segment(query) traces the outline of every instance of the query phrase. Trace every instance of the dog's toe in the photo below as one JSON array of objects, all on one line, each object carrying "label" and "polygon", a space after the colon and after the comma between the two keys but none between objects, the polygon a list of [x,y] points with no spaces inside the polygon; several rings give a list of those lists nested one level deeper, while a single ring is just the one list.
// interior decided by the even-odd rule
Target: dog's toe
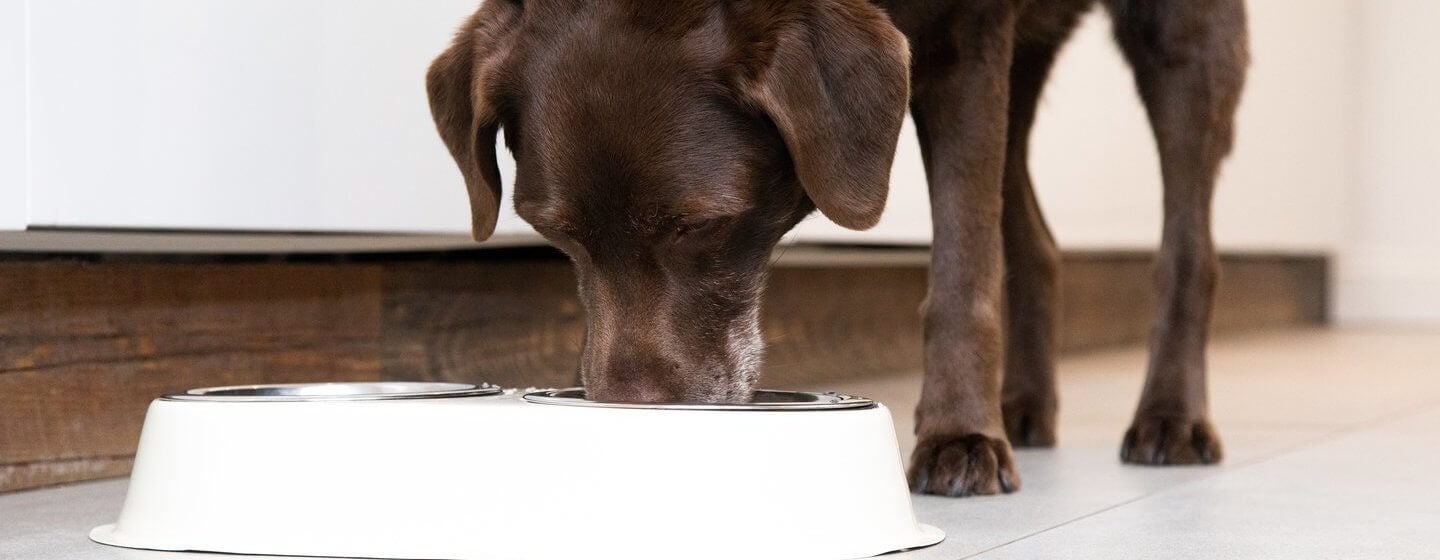
[{"label": "dog's toe", "polygon": [[1014,492],[1020,488],[1021,480],[1015,468],[1009,444],[1003,440],[976,434],[942,436],[922,436],[914,452],[909,473],[910,488],[913,492],[958,497],[974,495],[988,495]]},{"label": "dog's toe", "polygon": [[1223,450],[1220,438],[1210,422],[1204,418],[1197,419],[1174,417],[1142,417],[1136,419],[1125,435],[1120,453],[1122,462],[1140,465],[1185,465],[1218,463],[1223,457]]},{"label": "dog's toe", "polygon": [[1031,447],[1054,447],[1056,443],[1056,423],[1057,407],[1053,400],[1020,398],[1006,400],[1003,405],[1003,417],[1008,439],[1013,446],[1022,448]]}]

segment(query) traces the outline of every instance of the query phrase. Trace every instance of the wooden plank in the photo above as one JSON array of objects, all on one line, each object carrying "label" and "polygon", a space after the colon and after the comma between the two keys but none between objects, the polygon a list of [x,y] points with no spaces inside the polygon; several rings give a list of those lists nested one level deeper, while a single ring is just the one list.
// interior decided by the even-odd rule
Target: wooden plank
[{"label": "wooden plank", "polygon": [[572,386],[578,382],[576,366],[585,327],[583,311],[577,297],[573,272],[567,260],[521,260],[513,261],[397,264],[386,267],[384,279],[384,377],[397,380],[438,380],[495,383],[510,387]]},{"label": "wooden plank", "polygon": [[[573,384],[584,326],[568,262],[529,261],[489,263],[431,263],[417,266],[387,267],[385,315],[386,378],[488,381],[509,386],[559,386]],[[849,258],[829,263],[813,254],[795,265],[772,269],[762,315],[767,345],[765,384],[774,387],[812,385],[840,378],[883,374],[921,368],[922,336],[918,310],[926,292],[927,269],[915,259],[869,260],[855,267]],[[1147,341],[1155,308],[1150,253],[1141,252],[1068,253],[1063,264],[1059,334],[1062,352]],[[1227,255],[1223,257],[1215,320],[1215,332],[1324,322],[1324,260],[1317,257]]]},{"label": "wooden plank", "polygon": [[[573,385],[585,323],[569,263],[551,253],[482,251],[425,256],[258,258],[174,257],[82,263],[41,258],[0,260],[0,491],[120,474],[127,471],[147,402],[155,396],[195,387],[247,383],[385,379],[487,381],[513,387]],[[910,250],[893,258],[835,258],[811,249],[804,259],[783,259],[771,274],[762,316],[768,347],[764,385],[771,387],[820,387],[837,379],[912,371],[921,367],[922,332],[918,311],[928,277],[923,257]],[[1067,253],[1062,278],[1061,348],[1066,352],[1145,341],[1154,311],[1150,254],[1141,252]],[[1214,332],[1322,323],[1325,317],[1326,267],[1324,258],[1263,255],[1223,256]]]},{"label": "wooden plank", "polygon": [[1156,299],[1153,291],[1150,259],[1149,255],[1126,253],[1068,254],[1061,268],[1060,320],[1057,326],[1060,351],[1070,351],[1140,342],[1147,339]]},{"label": "wooden plank", "polygon": [[[1143,252],[1066,253],[1061,275],[1061,319],[1058,325],[1061,351],[1074,351],[1145,342],[1148,338],[1157,304],[1153,283],[1153,255]],[[1325,258],[1312,256],[1253,255],[1222,255],[1211,332],[1224,333],[1270,327],[1323,324],[1326,318],[1327,276]]]},{"label": "wooden plank", "polygon": [[0,490],[67,481],[82,473],[122,473],[123,458],[133,452],[146,405],[155,396],[201,386],[255,383],[379,378],[379,268],[374,266],[215,264],[101,264],[34,262],[0,263],[0,421]]},{"label": "wooden plank", "polygon": [[763,327],[767,343],[764,385],[777,388],[813,387],[838,379],[914,371],[922,367],[922,339],[919,307],[925,296],[928,272],[925,267],[877,266],[861,269],[833,267],[778,268],[772,271],[764,305]]},{"label": "wooden plank", "polygon": [[6,490],[16,490],[128,475],[135,461],[132,454],[110,457],[90,457],[42,461],[12,464],[0,464],[0,493]]},{"label": "wooden plank", "polygon": [[[577,367],[585,325],[570,266],[567,262],[482,263],[436,264],[387,268],[385,306],[385,375],[387,379],[489,382],[511,387],[548,387],[577,385]],[[896,356],[918,356],[919,326],[917,307],[924,294],[925,269],[870,267],[860,276],[852,268],[779,268],[771,273],[762,320],[767,341],[766,379],[774,387],[894,369]]]},{"label": "wooden plank", "polygon": [[1326,259],[1317,257],[1282,257],[1262,255],[1234,255],[1222,257],[1222,274],[1220,278],[1213,322],[1216,332],[1232,332],[1283,325],[1322,325],[1327,319],[1328,283]]}]

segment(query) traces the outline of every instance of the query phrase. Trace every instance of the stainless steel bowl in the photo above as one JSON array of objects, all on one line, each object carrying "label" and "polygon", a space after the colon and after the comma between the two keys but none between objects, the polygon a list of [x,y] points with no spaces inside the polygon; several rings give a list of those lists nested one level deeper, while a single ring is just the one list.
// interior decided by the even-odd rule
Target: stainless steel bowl
[{"label": "stainless steel bowl", "polygon": [[486,383],[478,385],[461,383],[429,382],[357,382],[351,383],[278,384],[221,387],[193,389],[184,393],[164,396],[164,400],[218,402],[303,402],[326,401],[368,401],[449,398],[500,395],[503,389]]},{"label": "stainless steel bowl", "polygon": [[523,396],[524,401],[538,404],[606,408],[736,411],[796,411],[845,410],[871,408],[876,404],[869,399],[830,392],[826,393],[763,390],[756,392],[749,403],[705,403],[691,402],[669,403],[639,403],[587,400],[583,387],[532,392]]}]

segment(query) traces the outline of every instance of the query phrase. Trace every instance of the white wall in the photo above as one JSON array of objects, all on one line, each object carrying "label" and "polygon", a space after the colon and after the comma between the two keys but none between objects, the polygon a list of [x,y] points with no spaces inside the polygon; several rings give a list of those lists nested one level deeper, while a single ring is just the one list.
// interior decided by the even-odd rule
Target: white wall
[{"label": "white wall", "polygon": [[[1215,200],[1215,236],[1221,249],[1330,251],[1336,247],[1354,145],[1350,137],[1352,10],[1350,0],[1310,0],[1299,10],[1294,2],[1249,1],[1253,61],[1238,118],[1237,141],[1234,153],[1223,169]],[[1102,12],[1091,16],[1062,60],[1047,95],[1035,138],[1035,177],[1041,200],[1064,247],[1155,247],[1159,242],[1162,192],[1155,146],[1129,73],[1109,36],[1109,22]]]},{"label": "white wall", "polygon": [[23,229],[28,219],[26,177],[27,146],[26,141],[26,66],[25,51],[26,35],[25,0],[0,0],[0,231]]},{"label": "white wall", "polygon": [[1346,204],[1349,221],[1337,269],[1336,318],[1347,323],[1383,323],[1440,326],[1440,32],[1440,3],[1432,0],[1359,0],[1360,60],[1357,82],[1362,85],[1358,119],[1360,141],[1357,180]]},{"label": "white wall", "polygon": [[[19,46],[21,33],[0,33],[0,60],[0,72],[30,56],[29,165],[0,161],[0,174],[30,177],[29,212],[12,203],[0,211],[0,223],[55,227],[289,231],[350,231],[463,233],[468,222],[457,172],[432,131],[420,85],[421,72],[475,1],[448,0],[412,5],[396,0],[108,0],[50,0],[28,3],[31,40]],[[1336,248],[1351,142],[1347,125],[1351,0],[1313,0],[1301,11],[1285,2],[1251,1],[1255,64],[1241,116],[1239,150],[1226,169],[1217,204],[1216,234],[1224,249],[1325,250]],[[1035,139],[1034,170],[1042,203],[1063,246],[1070,248],[1153,248],[1159,235],[1161,189],[1153,142],[1129,72],[1110,41],[1107,18],[1099,11],[1090,17],[1062,59],[1044,102]],[[930,238],[926,185],[913,132],[907,127],[898,154],[889,211],[877,229],[861,233],[844,231],[817,216],[800,227],[793,240],[923,244]],[[502,237],[525,239],[530,230],[506,205],[497,230]],[[0,0],[0,26],[19,27],[25,0]],[[24,101],[0,99],[0,120],[14,115]],[[18,127],[0,127],[0,142],[24,142]],[[0,157],[22,157],[23,149],[2,149]]]},{"label": "white wall", "polygon": [[[1339,247],[1344,203],[1355,145],[1351,132],[1354,11],[1352,0],[1310,0],[1298,11],[1294,2],[1256,0],[1249,2],[1254,60],[1240,113],[1237,147],[1223,174],[1216,201],[1215,235],[1222,250],[1329,251]],[[1063,248],[1155,248],[1160,235],[1162,193],[1155,145],[1130,72],[1111,39],[1109,17],[1099,9],[1091,14],[1063,53],[1044,97],[1034,137],[1032,171],[1042,206]],[[817,217],[801,226],[801,239],[863,242],[926,243],[930,232],[924,177],[912,131],[906,128],[893,177],[890,210],[875,230],[859,234],[840,230]]]}]

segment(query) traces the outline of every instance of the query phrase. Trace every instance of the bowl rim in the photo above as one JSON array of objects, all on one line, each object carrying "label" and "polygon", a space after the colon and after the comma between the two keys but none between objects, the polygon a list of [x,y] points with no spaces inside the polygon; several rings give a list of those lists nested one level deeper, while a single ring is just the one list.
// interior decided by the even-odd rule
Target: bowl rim
[{"label": "bowl rim", "polygon": [[[312,402],[381,401],[493,396],[500,395],[504,392],[501,387],[488,383],[422,382],[396,381],[370,381],[362,382],[291,383],[224,386],[191,389],[182,393],[163,395],[160,400],[200,402]],[[372,391],[343,393],[305,392],[305,389],[341,388],[346,387],[366,387]]]},{"label": "bowl rim", "polygon": [[679,402],[673,403],[643,403],[612,401],[594,401],[585,398],[585,390],[579,386],[574,388],[537,390],[522,395],[524,402],[543,405],[619,409],[673,410],[730,411],[824,411],[868,409],[876,407],[876,402],[870,399],[833,392],[819,392],[776,390],[756,390],[755,395],[772,400],[766,402],[732,403]]}]

